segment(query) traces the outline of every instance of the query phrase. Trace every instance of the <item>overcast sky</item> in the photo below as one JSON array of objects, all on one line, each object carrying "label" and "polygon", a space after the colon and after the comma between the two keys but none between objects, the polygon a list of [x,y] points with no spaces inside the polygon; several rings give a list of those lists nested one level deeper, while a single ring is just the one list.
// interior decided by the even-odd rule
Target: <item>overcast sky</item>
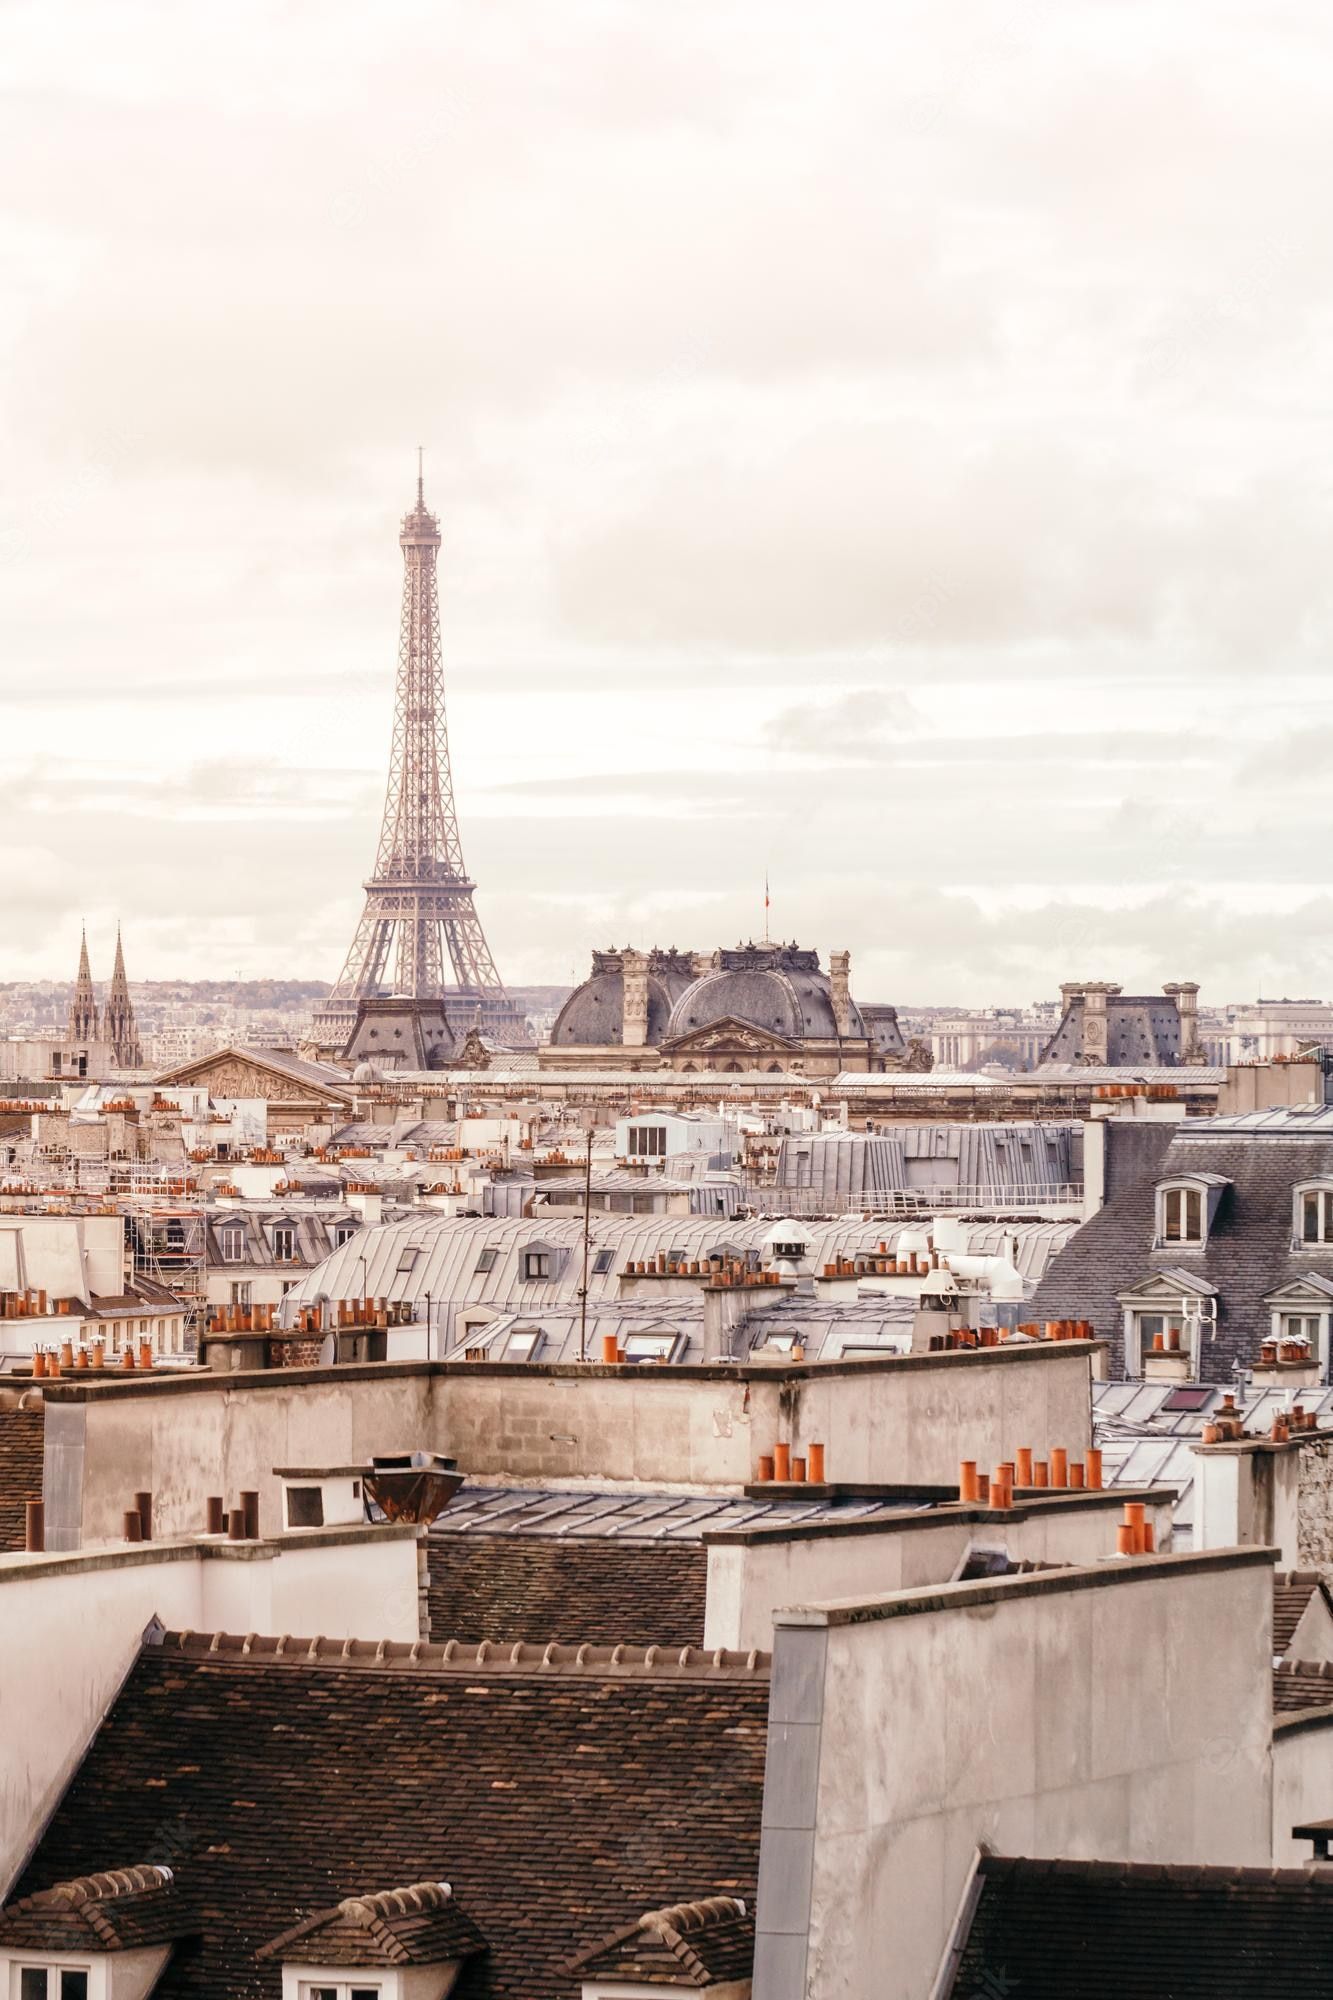
[{"label": "overcast sky", "polygon": [[103,977],[120,915],[131,976],[335,975],[353,931],[382,806],[402,564],[396,534],[424,444],[428,500],[439,513],[449,713],[465,850],[496,959],[512,981],[581,977],[591,946],[631,941],[705,949],[760,930],[767,869],[775,934],[851,953],[860,998],[981,1002],[1053,997],[1060,978],[1201,979],[1205,1000],[1333,991],[1331,628],[1333,21],[1317,1],[1111,0],[790,5],[781,0],[385,0],[0,2],[0,979],[72,971],[82,915]]}]

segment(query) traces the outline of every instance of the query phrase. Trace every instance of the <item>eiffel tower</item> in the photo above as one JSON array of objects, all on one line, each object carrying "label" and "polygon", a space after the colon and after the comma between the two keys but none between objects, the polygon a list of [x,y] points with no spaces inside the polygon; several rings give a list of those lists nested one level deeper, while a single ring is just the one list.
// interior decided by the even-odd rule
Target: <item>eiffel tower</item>
[{"label": "eiffel tower", "polygon": [[453,995],[455,1035],[473,1025],[509,1044],[525,1041],[523,1016],[504,990],[474,905],[475,886],[464,865],[452,786],[445,709],[436,561],[441,539],[437,518],[426,509],[420,453],[416,505],[403,519],[399,540],[405,565],[391,758],[379,844],[362,917],[339,979],[313,1017],[313,1037],[322,1047],[344,1047],[352,1034],[361,1004],[393,994],[411,1001],[445,1000],[445,963],[451,965],[460,993]]}]

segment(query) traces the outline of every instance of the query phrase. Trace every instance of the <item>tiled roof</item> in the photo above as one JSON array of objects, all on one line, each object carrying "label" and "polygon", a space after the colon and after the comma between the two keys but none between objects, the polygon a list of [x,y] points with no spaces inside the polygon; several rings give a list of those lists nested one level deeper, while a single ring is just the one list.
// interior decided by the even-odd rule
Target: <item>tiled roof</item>
[{"label": "tiled roof", "polygon": [[610,1980],[702,1989],[729,1981],[749,1980],[753,1971],[754,1925],[753,1906],[733,1896],[713,1896],[646,1913],[574,1963],[584,1981]]},{"label": "tiled roof", "polygon": [[486,1940],[454,1900],[449,1883],[424,1882],[397,1889],[346,1898],[331,1909],[320,1911],[258,1949],[256,1959],[292,1963],[365,1968],[439,1964],[468,1957],[486,1949]]},{"label": "tiled roof", "polygon": [[1333,1662],[1305,1662],[1283,1659],[1273,1667],[1273,1705],[1275,1714],[1286,1714],[1311,1709],[1333,1706]]},{"label": "tiled roof", "polygon": [[699,1542],[623,1542],[606,1538],[559,1539],[550,1535],[479,1534],[467,1537],[455,1533],[433,1536],[429,1546],[431,1634],[437,1640],[513,1642],[518,1639],[699,1646],[703,1642],[707,1557]]},{"label": "tiled roof", "polygon": [[1279,1656],[1286,1653],[1291,1644],[1303,1614],[1317,1590],[1327,1590],[1318,1572],[1310,1570],[1274,1573],[1273,1640],[1274,1654]]},{"label": "tiled roof", "polygon": [[204,1637],[145,1647],[51,1820],[22,1882],[24,1894],[87,1869],[108,1853],[145,1852],[176,1828],[176,1876],[208,1915],[201,1947],[165,1970],[154,2000],[279,2000],[281,1965],[255,1951],[316,1912],[329,1910],[373,1865],[380,1881],[444,1880],[490,1947],[463,1970],[452,2000],[577,2000],[568,1962],[625,1922],[625,1911],[662,1909],[686,1886],[753,1899],[757,1866],[769,1689],[764,1657],[534,1647],[472,1650],[323,1642],[244,1641]]},{"label": "tiled roof", "polygon": [[1030,2000],[1232,2000],[1282,1995],[1284,2000],[1326,2000],[1333,1949],[1333,1868],[1275,1869],[1157,1865],[986,1857],[979,1864],[980,1894],[948,1993],[955,2000],[1011,1993]]},{"label": "tiled roof", "polygon": [[198,1921],[177,1889],[170,1868],[147,1865],[93,1874],[63,1881],[7,1905],[0,1913],[0,1949],[115,1952],[168,1943],[198,1928]]},{"label": "tiled roof", "polygon": [[0,1409],[0,1550],[11,1551],[23,1549],[25,1545],[26,1502],[41,1500],[43,1493],[44,1411],[40,1404],[34,1408]]}]

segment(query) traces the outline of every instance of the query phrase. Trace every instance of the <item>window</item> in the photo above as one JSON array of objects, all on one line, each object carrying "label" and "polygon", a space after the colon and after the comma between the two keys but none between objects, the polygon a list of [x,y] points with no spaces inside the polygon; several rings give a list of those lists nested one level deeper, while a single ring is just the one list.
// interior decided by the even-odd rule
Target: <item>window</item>
[{"label": "window", "polygon": [[523,1254],[523,1277],[528,1280],[545,1280],[551,1277],[551,1255],[548,1251],[530,1250]]},{"label": "window", "polygon": [[772,1245],[772,1254],[776,1260],[798,1262],[804,1257],[805,1248],[804,1243],[796,1241],[776,1242]]},{"label": "window", "polygon": [[396,1269],[399,1274],[406,1274],[412,1271],[420,1254],[420,1245],[410,1244],[403,1247]]},{"label": "window", "polygon": [[1309,1342],[1312,1348],[1318,1344],[1320,1325],[1319,1317],[1314,1315],[1288,1314],[1283,1313],[1281,1317],[1281,1338],[1288,1340],[1303,1339]]},{"label": "window", "polygon": [[607,1249],[596,1251],[592,1266],[592,1275],[599,1276],[608,1274],[612,1270],[614,1262],[614,1251]]},{"label": "window", "polygon": [[356,1225],[351,1222],[342,1222],[334,1226],[333,1236],[334,1248],[341,1247],[356,1233]]},{"label": "window", "polygon": [[251,1302],[251,1283],[247,1281],[233,1281],[230,1285],[230,1304],[244,1308],[250,1307]]},{"label": "window", "polygon": [[480,1252],[475,1269],[475,1274],[482,1274],[489,1273],[494,1267],[498,1258],[498,1249],[488,1246]]},{"label": "window", "polygon": [[510,1335],[505,1347],[504,1354],[506,1360],[525,1361],[534,1359],[543,1342],[543,1333],[540,1328],[530,1327],[516,1328]]},{"label": "window", "polygon": [[25,1966],[20,1968],[16,2000],[87,2000],[89,1989],[89,1975],[87,1969],[63,1967]]},{"label": "window", "polygon": [[1333,1244],[1333,1188],[1302,1190],[1298,1196],[1299,1236],[1302,1242],[1308,1244]]},{"label": "window", "polygon": [[289,1224],[275,1225],[273,1236],[273,1253],[275,1261],[282,1262],[293,1261],[295,1256],[295,1226]]},{"label": "window", "polygon": [[664,1126],[629,1126],[627,1134],[627,1158],[664,1157],[666,1153],[666,1130]]},{"label": "window", "polygon": [[672,1359],[682,1345],[681,1335],[673,1331],[667,1330],[660,1332],[629,1334],[624,1343],[625,1360],[629,1363]]},{"label": "window", "polygon": [[299,1989],[300,2000],[379,2000],[382,1990],[379,1985],[369,1986],[361,1984],[329,1984],[302,1982]]},{"label": "window", "polygon": [[240,1262],[244,1260],[244,1248],[245,1242],[244,1231],[239,1227],[230,1227],[221,1231],[218,1238],[222,1260],[226,1262]]},{"label": "window", "polygon": [[288,1528],[318,1528],[324,1526],[323,1489],[318,1486],[292,1487],[286,1490]]},{"label": "window", "polygon": [[1201,1190],[1189,1186],[1164,1189],[1162,1196],[1162,1241],[1169,1243],[1194,1244],[1203,1243],[1203,1199]]}]

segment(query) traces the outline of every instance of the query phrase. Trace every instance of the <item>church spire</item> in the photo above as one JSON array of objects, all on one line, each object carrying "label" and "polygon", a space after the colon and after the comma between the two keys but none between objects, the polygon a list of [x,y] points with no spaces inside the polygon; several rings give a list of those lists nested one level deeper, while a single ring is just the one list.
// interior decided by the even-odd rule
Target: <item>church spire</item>
[{"label": "church spire", "polygon": [[118,924],[114,968],[104,1016],[104,1037],[111,1043],[116,1066],[123,1068],[139,1068],[143,1060],[125,969],[120,929]]},{"label": "church spire", "polygon": [[72,1042],[95,1042],[98,1038],[98,1013],[90,969],[85,926],[82,933],[79,966],[68,1015],[68,1035]]}]

